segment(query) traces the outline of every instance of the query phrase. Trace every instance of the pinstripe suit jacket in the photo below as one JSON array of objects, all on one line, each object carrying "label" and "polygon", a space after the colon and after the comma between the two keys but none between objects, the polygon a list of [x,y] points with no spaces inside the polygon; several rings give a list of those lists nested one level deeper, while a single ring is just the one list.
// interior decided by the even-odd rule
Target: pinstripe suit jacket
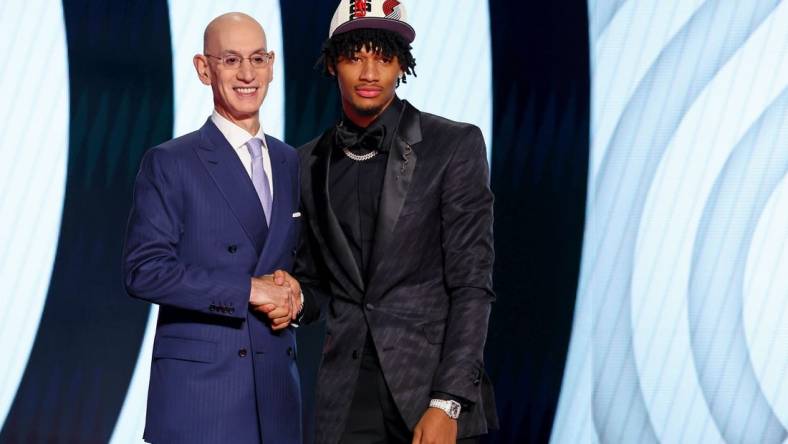
[{"label": "pinstripe suit jacket", "polygon": [[298,163],[295,150],[274,138],[266,137],[272,164],[274,198],[270,229],[266,226],[263,210],[251,181],[229,143],[210,120],[199,130],[151,149],[145,154],[136,182],[124,253],[125,286],[132,296],[160,305],[153,354],[144,439],[154,443],[207,443],[216,444],[301,443],[300,387],[295,360],[295,339],[291,328],[275,334],[258,314],[247,312],[251,276],[270,273],[277,269],[291,270],[299,229],[293,215],[298,209]]},{"label": "pinstripe suit jacket", "polygon": [[493,243],[493,196],[490,190],[485,145],[479,128],[420,112],[405,101],[405,109],[388,158],[368,276],[362,276],[329,202],[327,177],[333,140],[333,129],[300,149],[303,228],[294,273],[305,288],[306,303],[303,318],[304,323],[324,315],[327,319],[327,333],[318,380],[316,407],[316,437],[318,443],[336,443],[343,432],[360,366],[359,356],[369,327],[380,359],[382,370],[397,405],[407,425],[412,429],[426,410],[433,390],[448,393],[468,400],[473,404],[459,419],[459,437],[480,435],[497,426],[492,387],[484,372],[483,354],[493,293],[492,288]]}]

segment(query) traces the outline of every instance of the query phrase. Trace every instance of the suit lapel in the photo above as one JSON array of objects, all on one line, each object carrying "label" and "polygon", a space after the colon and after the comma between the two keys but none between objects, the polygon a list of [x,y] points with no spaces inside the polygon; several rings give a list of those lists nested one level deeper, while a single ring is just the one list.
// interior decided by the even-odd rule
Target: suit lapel
[{"label": "suit lapel", "polygon": [[287,160],[282,146],[275,140],[266,135],[266,142],[270,158],[273,178],[273,193],[272,212],[266,242],[259,260],[258,266],[263,266],[262,269],[270,269],[265,262],[279,256],[273,252],[279,251],[286,238],[286,231],[289,227],[288,219],[292,219],[292,214],[288,214],[288,210],[295,207],[291,204],[291,194]]},{"label": "suit lapel", "polygon": [[326,132],[314,148],[311,167],[311,173],[312,187],[316,212],[314,216],[318,219],[320,227],[325,227],[324,237],[329,249],[344,273],[360,292],[364,292],[364,282],[347,240],[340,226],[337,218],[330,204],[329,191],[329,174],[333,136],[333,129]]},{"label": "suit lapel", "polygon": [[388,158],[376,226],[374,243],[369,276],[370,286],[385,256],[385,252],[392,241],[394,230],[411,185],[417,161],[417,152],[412,148],[422,140],[421,126],[419,111],[407,102],[403,101],[405,107],[391,151]]},{"label": "suit lapel", "polygon": [[262,251],[268,233],[263,210],[253,185],[237,155],[221,133],[209,119],[201,129],[201,144],[195,151],[203,163],[242,227],[258,253]]}]

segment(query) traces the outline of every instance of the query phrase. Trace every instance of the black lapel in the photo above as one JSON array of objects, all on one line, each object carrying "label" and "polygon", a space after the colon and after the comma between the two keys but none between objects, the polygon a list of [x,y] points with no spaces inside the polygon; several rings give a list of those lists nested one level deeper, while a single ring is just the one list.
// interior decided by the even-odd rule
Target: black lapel
[{"label": "black lapel", "polygon": [[369,276],[370,284],[384,257],[384,253],[392,240],[394,230],[412,181],[417,159],[417,152],[412,148],[422,140],[420,112],[406,101],[403,101],[404,108],[402,117],[388,158],[377,219],[374,244]]},{"label": "black lapel", "polygon": [[319,227],[324,230],[323,236],[330,251],[345,274],[363,295],[365,286],[357,263],[354,258],[348,242],[330,205],[329,192],[329,173],[334,134],[334,130],[330,130],[325,133],[312,152],[313,160],[311,167],[312,187],[316,213]]},{"label": "black lapel", "polygon": [[258,254],[262,251],[268,232],[263,210],[253,185],[238,156],[218,129],[209,119],[200,131],[201,137],[201,144],[195,151],[205,166],[213,180],[256,249]]}]

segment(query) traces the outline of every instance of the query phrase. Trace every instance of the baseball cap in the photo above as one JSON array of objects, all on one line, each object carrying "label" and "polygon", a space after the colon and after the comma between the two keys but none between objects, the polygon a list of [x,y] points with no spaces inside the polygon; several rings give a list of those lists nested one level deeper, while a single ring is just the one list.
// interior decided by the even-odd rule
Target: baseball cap
[{"label": "baseball cap", "polygon": [[330,25],[329,37],[357,29],[380,29],[392,31],[399,34],[410,44],[415,38],[415,31],[411,25],[407,23],[407,17],[404,5],[400,1],[394,0],[342,0],[335,12]]}]

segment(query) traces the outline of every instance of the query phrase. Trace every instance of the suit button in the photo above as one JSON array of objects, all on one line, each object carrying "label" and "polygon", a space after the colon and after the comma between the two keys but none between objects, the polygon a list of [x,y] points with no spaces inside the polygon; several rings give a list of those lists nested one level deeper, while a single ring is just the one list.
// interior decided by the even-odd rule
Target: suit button
[{"label": "suit button", "polygon": [[228,309],[228,313],[233,314],[234,312],[234,307],[229,307]]},{"label": "suit button", "polygon": [[368,310],[374,310],[375,308],[375,306],[373,304],[369,303],[365,305]]},{"label": "suit button", "polygon": [[209,307],[209,311],[213,312],[216,311],[217,307],[213,304],[212,303]]},{"label": "suit button", "polygon": [[231,254],[235,254],[237,251],[237,245],[230,245],[227,247],[227,251]]},{"label": "suit button", "polygon": [[243,358],[247,356],[248,353],[246,349],[244,348],[243,348],[238,351],[238,353],[239,357]]},{"label": "suit button", "polygon": [[287,355],[291,357],[293,357],[294,353],[294,351],[292,347],[288,347],[287,351]]},{"label": "suit button", "polygon": [[297,250],[295,249],[292,250],[292,255],[295,256],[296,256],[297,252]]},{"label": "suit button", "polygon": [[352,359],[357,360],[359,356],[359,352],[357,350],[353,350],[352,355]]}]

